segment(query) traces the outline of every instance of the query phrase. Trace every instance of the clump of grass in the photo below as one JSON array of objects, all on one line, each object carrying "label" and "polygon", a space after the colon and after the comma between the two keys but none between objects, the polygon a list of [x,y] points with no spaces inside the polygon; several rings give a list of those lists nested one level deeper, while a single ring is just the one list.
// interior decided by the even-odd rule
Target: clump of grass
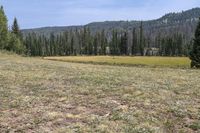
[{"label": "clump of grass", "polygon": [[190,125],[189,124],[189,128],[193,129],[195,131],[200,131],[200,120],[199,122],[195,122]]}]

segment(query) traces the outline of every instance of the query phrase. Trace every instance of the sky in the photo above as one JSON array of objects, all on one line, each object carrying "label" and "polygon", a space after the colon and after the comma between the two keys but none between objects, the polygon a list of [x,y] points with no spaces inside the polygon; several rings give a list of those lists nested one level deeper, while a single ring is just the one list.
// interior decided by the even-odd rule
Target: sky
[{"label": "sky", "polygon": [[179,12],[193,8],[200,7],[200,0],[0,0],[0,5],[3,5],[7,16],[9,21],[10,26],[13,20],[16,16],[22,29],[43,27],[50,26],[64,26],[79,25],[83,25],[92,22],[106,21],[129,20],[147,20],[156,19],[170,12]]}]

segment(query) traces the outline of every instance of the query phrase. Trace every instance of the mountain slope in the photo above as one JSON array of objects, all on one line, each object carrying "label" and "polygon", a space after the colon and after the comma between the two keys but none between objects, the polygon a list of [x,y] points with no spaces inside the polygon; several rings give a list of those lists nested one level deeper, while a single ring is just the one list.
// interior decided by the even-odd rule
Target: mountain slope
[{"label": "mountain slope", "polygon": [[[162,35],[170,34],[175,31],[181,33],[183,33],[186,37],[191,38],[195,29],[198,19],[200,16],[200,8],[193,8],[193,9],[177,13],[171,13],[167,14],[160,18],[155,20],[145,21],[143,23],[145,34],[151,37],[153,37],[157,35],[158,34],[164,34]],[[104,22],[96,22],[92,23],[82,26],[73,26],[53,27],[48,27],[33,29],[28,29],[22,30],[23,34],[27,35],[29,33],[34,32],[37,34],[43,34],[48,36],[51,33],[59,34],[60,33],[71,30],[80,29],[84,27],[85,26],[89,27],[91,29],[92,33],[103,30],[103,29],[109,32],[113,29],[124,30],[130,30],[134,28],[139,28],[140,24],[140,21],[106,21]]]}]

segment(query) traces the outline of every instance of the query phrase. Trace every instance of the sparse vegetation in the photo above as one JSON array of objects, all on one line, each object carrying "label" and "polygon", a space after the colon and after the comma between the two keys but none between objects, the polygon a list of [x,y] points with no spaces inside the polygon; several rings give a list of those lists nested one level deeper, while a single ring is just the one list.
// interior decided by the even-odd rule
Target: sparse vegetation
[{"label": "sparse vegetation", "polygon": [[0,132],[136,132],[140,133],[147,132],[199,132],[200,92],[200,71],[189,69],[158,68],[146,67],[129,67],[117,66],[101,65],[83,64],[44,60],[40,58],[27,58],[16,55],[0,53]]}]

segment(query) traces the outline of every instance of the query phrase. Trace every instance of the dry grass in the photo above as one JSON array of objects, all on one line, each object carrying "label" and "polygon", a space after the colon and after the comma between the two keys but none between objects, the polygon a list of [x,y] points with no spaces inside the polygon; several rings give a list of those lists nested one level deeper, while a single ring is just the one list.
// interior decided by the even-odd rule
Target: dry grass
[{"label": "dry grass", "polygon": [[189,68],[190,66],[190,62],[189,58],[185,57],[144,57],[138,56],[134,57],[126,56],[68,56],[66,57],[46,57],[43,59],[59,61],[72,62],[85,63],[102,64],[113,65],[117,65],[136,66],[145,66],[162,67],[173,67]]},{"label": "dry grass", "polygon": [[84,64],[75,63],[57,62],[35,58],[26,58],[10,55],[0,54],[0,132],[91,132],[108,132],[112,133],[119,132],[141,133],[158,132],[164,133],[177,132],[189,133],[190,132],[200,132],[200,70],[163,68],[149,68],[113,66]]}]

